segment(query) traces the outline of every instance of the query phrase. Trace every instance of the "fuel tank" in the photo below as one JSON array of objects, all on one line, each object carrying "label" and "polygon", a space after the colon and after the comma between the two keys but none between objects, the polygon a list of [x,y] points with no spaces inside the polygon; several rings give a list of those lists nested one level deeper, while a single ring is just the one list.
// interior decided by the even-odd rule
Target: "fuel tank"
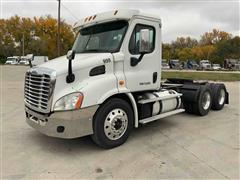
[{"label": "fuel tank", "polygon": [[181,104],[181,94],[173,90],[160,89],[162,90],[151,92],[147,92],[142,94],[138,96],[138,100],[139,114],[140,119],[145,118],[174,110],[180,108]]}]

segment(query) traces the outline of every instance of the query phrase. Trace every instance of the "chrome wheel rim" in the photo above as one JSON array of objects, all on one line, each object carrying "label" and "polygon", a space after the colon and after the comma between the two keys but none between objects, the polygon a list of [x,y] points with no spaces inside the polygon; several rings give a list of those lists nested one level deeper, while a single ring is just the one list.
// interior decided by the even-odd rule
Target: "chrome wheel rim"
[{"label": "chrome wheel rim", "polygon": [[218,101],[220,105],[224,105],[223,104],[225,101],[225,90],[223,89],[220,90],[220,95]]},{"label": "chrome wheel rim", "polygon": [[116,140],[122,137],[124,134],[127,128],[128,124],[128,118],[126,113],[124,110],[117,108],[119,109],[113,109],[107,116],[104,123],[104,132],[107,137],[111,140]]},{"label": "chrome wheel rim", "polygon": [[203,94],[202,105],[203,109],[206,110],[210,107],[211,99],[210,93],[208,91]]}]

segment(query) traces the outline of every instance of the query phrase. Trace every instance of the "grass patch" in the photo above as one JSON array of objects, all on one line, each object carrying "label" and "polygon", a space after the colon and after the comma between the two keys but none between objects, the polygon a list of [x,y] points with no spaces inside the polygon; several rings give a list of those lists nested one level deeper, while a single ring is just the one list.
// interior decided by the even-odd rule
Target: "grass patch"
[{"label": "grass patch", "polygon": [[162,79],[173,78],[179,78],[195,80],[204,80],[221,81],[240,81],[240,73],[230,73],[212,72],[193,72],[169,71],[163,71],[162,74]]}]

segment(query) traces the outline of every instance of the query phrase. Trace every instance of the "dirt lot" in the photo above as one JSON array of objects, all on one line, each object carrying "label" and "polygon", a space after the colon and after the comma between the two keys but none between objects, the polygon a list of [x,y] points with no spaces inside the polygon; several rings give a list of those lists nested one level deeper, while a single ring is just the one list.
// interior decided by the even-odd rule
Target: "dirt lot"
[{"label": "dirt lot", "polygon": [[66,140],[48,137],[39,133],[30,127],[25,123],[25,119],[23,97],[23,87],[24,73],[27,67],[7,66],[2,66],[2,86],[1,91],[2,97],[1,132],[2,148],[1,146],[2,155],[1,159],[2,165],[2,178],[9,179],[64,178],[79,179],[94,178],[98,179],[113,178],[152,178],[156,179],[163,178],[239,178],[239,147],[240,87],[240,82],[231,82],[225,83],[230,94],[230,105],[226,106],[222,111],[218,112],[211,111],[207,117],[199,117],[186,114],[185,113],[156,121],[134,130],[127,142],[123,145],[117,148],[109,150],[104,150],[94,145],[89,137],[82,138],[71,140]]}]

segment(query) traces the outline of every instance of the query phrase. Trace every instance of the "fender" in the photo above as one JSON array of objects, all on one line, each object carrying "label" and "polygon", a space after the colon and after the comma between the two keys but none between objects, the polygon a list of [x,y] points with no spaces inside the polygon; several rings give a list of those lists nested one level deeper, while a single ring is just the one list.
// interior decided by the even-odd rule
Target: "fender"
[{"label": "fender", "polygon": [[133,93],[126,93],[126,94],[129,98],[132,104],[133,109],[134,113],[134,118],[135,122],[134,125],[136,129],[138,126],[138,111],[136,102],[132,94]]},{"label": "fender", "polygon": [[122,94],[126,95],[129,100],[130,104],[131,103],[130,105],[132,106],[134,115],[134,125],[136,129],[138,126],[138,111],[136,102],[132,94],[133,93],[127,92],[129,93],[114,93],[114,91],[111,91],[107,93],[99,100],[99,104],[103,103],[103,102],[112,97],[116,95],[124,95]]},{"label": "fender", "polygon": [[105,74],[103,75],[95,76],[88,79],[82,82],[81,81],[81,86],[79,89],[79,91],[83,93],[84,97],[83,101],[82,108],[91,106],[99,104],[102,104],[107,98],[112,96],[113,95],[118,93],[118,90],[116,82],[116,77],[113,75],[115,74]]}]

